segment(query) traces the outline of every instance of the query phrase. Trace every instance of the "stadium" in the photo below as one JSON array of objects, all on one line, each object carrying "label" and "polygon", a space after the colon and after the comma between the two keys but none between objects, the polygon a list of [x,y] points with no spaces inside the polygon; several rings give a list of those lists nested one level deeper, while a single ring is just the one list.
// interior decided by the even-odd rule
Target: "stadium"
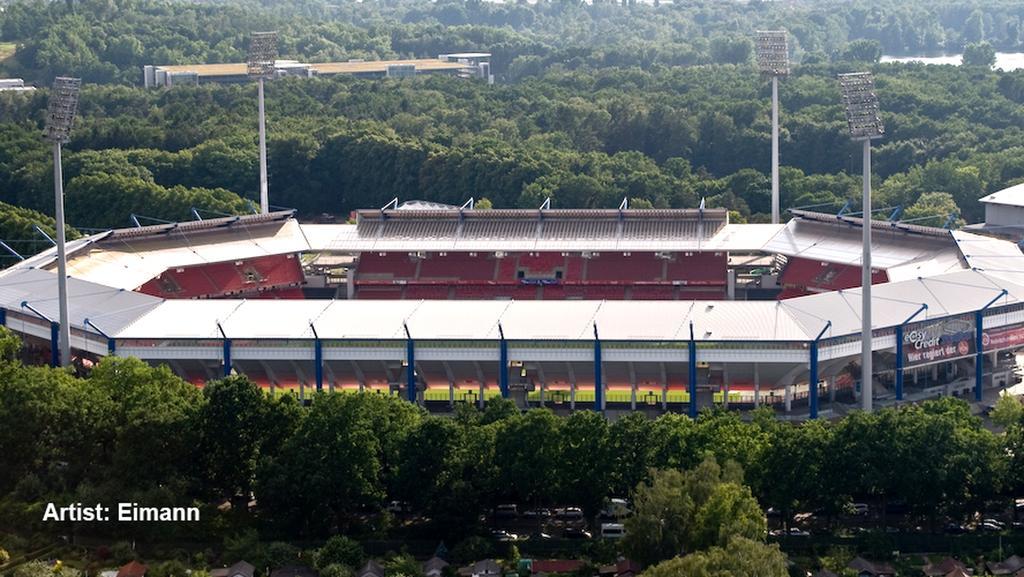
[{"label": "stadium", "polygon": [[[855,216],[794,210],[786,224],[735,224],[722,209],[568,210],[488,210],[397,200],[380,209],[357,211],[349,224],[306,224],[287,211],[109,230],[67,243],[72,362],[86,367],[106,355],[129,356],[164,365],[196,385],[237,372],[274,391],[293,390],[305,399],[315,390],[370,391],[398,395],[438,411],[503,395],[523,407],[690,413],[711,405],[743,409],[766,404],[795,419],[842,413],[860,400],[860,271],[862,220]],[[1013,351],[1024,346],[1024,256],[1015,243],[968,232],[875,219],[873,226],[873,397],[880,405],[953,394],[975,400],[1014,381]],[[56,251],[52,248],[0,272],[0,321],[24,337],[29,353],[41,362],[59,363]]]}]

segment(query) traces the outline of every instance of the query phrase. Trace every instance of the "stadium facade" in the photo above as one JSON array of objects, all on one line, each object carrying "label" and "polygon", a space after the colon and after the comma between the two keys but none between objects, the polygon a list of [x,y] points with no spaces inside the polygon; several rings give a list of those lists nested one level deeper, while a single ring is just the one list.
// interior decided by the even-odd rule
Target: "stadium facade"
[{"label": "stadium facade", "polygon": [[[415,202],[358,212],[355,224],[301,224],[290,211],[107,231],[68,243],[73,360],[86,365],[105,355],[131,356],[168,367],[197,386],[235,371],[267,387],[300,390],[370,390],[399,395],[437,409],[502,395],[524,406],[690,412],[712,404],[739,407],[769,404],[797,418],[841,410],[859,398],[861,339],[859,272],[860,218],[796,211],[788,224],[733,224],[723,210],[473,210]],[[883,404],[951,393],[980,401],[984,390],[1013,382],[1009,352],[1024,346],[1024,256],[1014,243],[965,232],[875,220],[873,252],[874,396]],[[0,320],[25,338],[34,353],[54,362],[57,308],[54,251],[47,251],[0,272]]]}]

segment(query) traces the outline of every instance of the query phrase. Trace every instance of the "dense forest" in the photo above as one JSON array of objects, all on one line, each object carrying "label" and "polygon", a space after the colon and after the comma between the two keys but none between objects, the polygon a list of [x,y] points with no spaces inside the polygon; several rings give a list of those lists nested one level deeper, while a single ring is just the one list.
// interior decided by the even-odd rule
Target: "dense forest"
[{"label": "dense forest", "polygon": [[873,47],[891,54],[960,51],[968,44],[986,42],[1003,51],[1021,48],[1024,6],[1010,0],[958,1],[897,1],[799,0],[795,2],[704,2],[692,0],[644,3],[628,0],[514,2],[390,0],[386,2],[329,3],[324,0],[302,0],[284,3],[259,3],[249,0],[227,3],[169,3],[150,0],[70,0],[63,2],[16,0],[0,14],[0,40],[21,45],[8,69],[29,78],[47,79],[60,73],[80,75],[88,82],[138,83],[142,64],[242,61],[249,31],[275,29],[282,32],[281,55],[315,61],[435,55],[444,52],[484,49],[494,54],[495,67],[504,78],[513,79],[557,64],[566,68],[682,66],[713,63],[745,63],[752,54],[751,32],[759,28],[786,27],[792,33],[795,56],[801,60],[841,59]]},{"label": "dense forest", "polygon": [[[626,196],[637,206],[695,207],[700,199],[735,211],[734,218],[763,222],[769,209],[768,90],[750,65],[713,67],[621,68],[570,71],[557,68],[515,83],[494,85],[443,77],[379,81],[348,78],[274,81],[268,86],[269,166],[272,203],[308,216],[383,205],[395,197],[459,203],[470,197],[490,199],[495,207],[537,207],[549,196],[560,207],[615,207]],[[247,85],[211,85],[158,90],[113,86],[86,86],[80,117],[64,159],[69,223],[82,228],[128,226],[131,212],[166,219],[188,219],[190,206],[214,212],[246,210],[258,191],[254,88]],[[904,206],[904,217],[940,227],[954,211],[968,223],[981,219],[980,196],[1024,179],[1024,72],[1004,73],[975,68],[893,65],[874,65],[888,133],[875,149],[876,207]],[[834,74],[851,68],[840,64],[801,65],[782,85],[782,206],[824,205],[821,210],[837,210],[846,201],[860,198],[859,150],[847,139]],[[52,215],[52,172],[49,151],[40,137],[48,91],[0,95],[0,201]],[[9,222],[0,238],[25,239],[34,237],[26,219]]]}]

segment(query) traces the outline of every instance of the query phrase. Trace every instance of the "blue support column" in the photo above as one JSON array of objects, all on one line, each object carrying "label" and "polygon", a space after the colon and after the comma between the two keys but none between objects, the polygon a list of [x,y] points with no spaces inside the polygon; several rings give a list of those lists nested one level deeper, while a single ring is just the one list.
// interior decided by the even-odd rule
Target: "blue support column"
[{"label": "blue support column", "polygon": [[413,339],[409,338],[407,341],[407,373],[406,377],[407,383],[407,398],[410,402],[415,404],[417,400],[415,365],[415,347]]},{"label": "blue support column", "polygon": [[0,326],[6,326],[6,321],[7,313],[6,309],[2,308],[0,308]]},{"label": "blue support column", "polygon": [[225,338],[223,340],[223,376],[226,377],[231,375],[232,367],[231,355],[232,343],[231,339]]},{"label": "blue support column", "polygon": [[688,349],[688,379],[689,401],[689,415],[692,419],[696,419],[698,415],[697,394],[697,378],[696,355],[697,351],[694,333],[693,323],[691,321],[690,326],[690,337]]},{"label": "blue support column", "polygon": [[1007,289],[1002,289],[1000,293],[975,313],[976,335],[975,381],[975,401],[981,402],[983,395],[983,364],[984,359],[983,332],[983,328],[984,312],[997,301],[1008,293]]},{"label": "blue support column", "polygon": [[318,337],[314,342],[315,381],[317,393],[323,391],[323,378],[324,374],[323,367],[323,351],[322,342]]},{"label": "blue support column", "polygon": [[598,333],[597,327],[595,323],[594,328],[594,364],[595,386],[595,398],[594,405],[595,411],[599,412],[603,412],[603,391],[602,358],[601,342]]},{"label": "blue support column", "polygon": [[896,358],[895,381],[895,392],[897,401],[903,400],[904,368],[904,325],[899,325],[895,328],[896,344]]},{"label": "blue support column", "polygon": [[108,352],[110,356],[114,356],[116,352],[116,341],[112,338],[107,338],[107,346]]},{"label": "blue support column", "polygon": [[59,335],[59,323],[52,322],[50,323],[51,341],[51,367],[60,367]]},{"label": "blue support column", "polygon": [[499,324],[500,343],[499,358],[499,387],[502,398],[509,398],[509,376],[508,347],[501,327]]},{"label": "blue support column", "polygon": [[809,391],[809,419],[818,419],[819,393],[819,343],[821,339],[831,326],[831,321],[828,321],[820,333],[810,342],[809,351],[810,358]]},{"label": "blue support column", "polygon": [[983,396],[983,364],[984,359],[983,350],[983,311],[980,310],[975,313],[976,329],[976,337],[975,382],[975,401],[981,401]]},{"label": "blue support column", "polygon": [[818,419],[818,385],[819,381],[818,368],[818,343],[817,340],[810,342],[810,366],[809,389],[809,419]]}]

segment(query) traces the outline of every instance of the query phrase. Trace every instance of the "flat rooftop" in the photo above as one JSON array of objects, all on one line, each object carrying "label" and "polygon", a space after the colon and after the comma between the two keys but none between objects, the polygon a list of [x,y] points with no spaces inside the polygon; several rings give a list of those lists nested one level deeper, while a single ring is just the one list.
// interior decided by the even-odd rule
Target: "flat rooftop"
[{"label": "flat rooftop", "polygon": [[[436,59],[410,59],[408,60],[391,60],[369,61],[314,63],[292,63],[282,64],[281,68],[290,68],[306,66],[320,74],[330,75],[336,74],[385,73],[388,67],[394,65],[414,65],[417,70],[434,71],[464,69],[466,65],[456,62],[447,62]],[[156,68],[168,73],[176,74],[181,73],[193,73],[201,77],[225,77],[244,76],[248,73],[246,63],[221,63],[211,64],[158,65]]]}]

